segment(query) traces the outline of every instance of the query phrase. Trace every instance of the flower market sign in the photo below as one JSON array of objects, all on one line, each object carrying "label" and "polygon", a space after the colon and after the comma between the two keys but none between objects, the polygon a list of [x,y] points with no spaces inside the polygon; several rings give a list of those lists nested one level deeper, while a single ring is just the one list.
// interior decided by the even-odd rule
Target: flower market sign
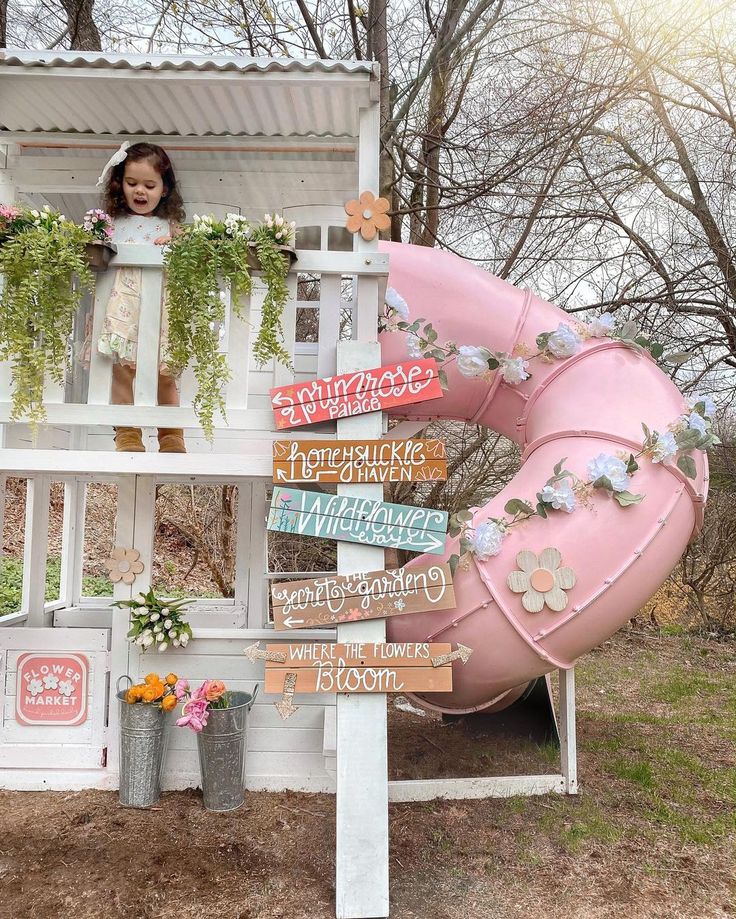
[{"label": "flower market sign", "polygon": [[366,499],[276,487],[273,492],[267,526],[269,530],[389,547],[440,554],[444,551],[448,515],[446,511],[387,503]]},{"label": "flower market sign", "polygon": [[334,625],[343,622],[382,618],[418,612],[441,610],[455,608],[455,599],[449,564],[436,564],[427,566],[410,566],[387,571],[377,571],[344,576],[327,575],[314,579],[271,585],[271,594],[274,623],[276,631]]},{"label": "flower market sign", "polygon": [[406,361],[373,369],[363,370],[271,389],[270,393],[277,429],[293,427],[342,418],[438,398],[442,396],[438,365],[434,359]]},{"label": "flower market sign", "polygon": [[18,658],[16,684],[16,722],[26,725],[63,725],[70,726],[82,724],[87,718],[87,692],[89,665],[87,657],[80,654],[45,652],[29,652],[20,654]]},{"label": "flower market sign", "polygon": [[296,678],[289,681],[287,689],[293,684],[293,691],[300,693],[322,692],[379,693],[407,691],[448,692],[452,690],[452,649],[450,643],[381,643],[377,642],[331,643],[314,642],[299,644],[281,644],[267,645],[265,693],[283,693],[288,674],[296,674]]},{"label": "flower market sign", "polygon": [[273,445],[273,480],[285,484],[289,482],[372,483],[410,481],[444,481],[447,477],[446,445],[440,440],[379,440],[356,441],[324,441],[277,440]]}]

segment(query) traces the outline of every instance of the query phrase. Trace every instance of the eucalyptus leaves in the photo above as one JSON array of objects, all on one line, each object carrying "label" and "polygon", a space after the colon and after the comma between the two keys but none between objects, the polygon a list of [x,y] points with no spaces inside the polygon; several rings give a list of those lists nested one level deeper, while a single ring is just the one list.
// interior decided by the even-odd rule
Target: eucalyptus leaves
[{"label": "eucalyptus leaves", "polygon": [[0,209],[0,273],[4,278],[0,295],[0,361],[10,360],[13,385],[11,419],[28,419],[33,427],[46,420],[43,402],[44,382],[47,376],[59,384],[63,383],[69,355],[69,342],[75,314],[80,304],[83,289],[93,283],[84,247],[91,239],[90,233],[48,208],[40,210],[2,205]]},{"label": "eucalyptus leaves", "polygon": [[169,327],[169,351],[166,360],[173,373],[178,374],[192,362],[197,385],[193,406],[207,439],[213,436],[215,412],[225,415],[224,385],[231,378],[226,356],[219,351],[220,331],[225,321],[225,304],[219,287],[222,280],[230,285],[233,314],[241,316],[241,297],[251,292],[252,285],[248,259],[248,246],[254,246],[266,286],[261,325],[253,347],[256,362],[261,365],[271,358],[290,366],[290,356],[283,344],[282,314],[289,295],[286,280],[290,263],[280,247],[293,243],[294,226],[279,216],[266,215],[263,225],[255,226],[239,215],[229,214],[221,221],[205,216],[195,216],[192,224],[183,228],[168,248],[165,257],[167,276]]}]

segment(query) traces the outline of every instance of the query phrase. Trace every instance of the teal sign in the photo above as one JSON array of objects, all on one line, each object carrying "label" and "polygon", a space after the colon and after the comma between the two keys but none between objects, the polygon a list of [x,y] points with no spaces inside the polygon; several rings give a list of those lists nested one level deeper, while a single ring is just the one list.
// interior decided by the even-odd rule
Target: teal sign
[{"label": "teal sign", "polygon": [[389,547],[439,554],[444,552],[448,518],[446,511],[393,504],[362,498],[334,495],[289,488],[275,487],[273,493],[267,525],[269,530]]}]

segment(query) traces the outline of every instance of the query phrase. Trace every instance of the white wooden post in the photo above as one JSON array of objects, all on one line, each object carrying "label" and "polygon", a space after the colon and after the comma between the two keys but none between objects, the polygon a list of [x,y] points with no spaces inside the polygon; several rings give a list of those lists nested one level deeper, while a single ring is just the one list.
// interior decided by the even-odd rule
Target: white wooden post
[{"label": "white wooden post", "polygon": [[46,475],[37,475],[27,480],[21,609],[27,616],[26,624],[30,627],[44,627],[49,625],[44,612],[49,520],[50,480]]},{"label": "white wooden post", "polygon": [[[19,150],[18,146],[14,144],[0,144],[0,203],[11,204],[16,200],[17,191],[11,166],[11,160],[18,156]],[[11,389],[10,363],[3,360],[0,364],[0,402],[9,402]],[[0,276],[0,286],[4,279]]]},{"label": "white wooden post", "polygon": [[76,477],[71,481],[67,481],[64,486],[64,501],[59,598],[64,601],[66,607],[78,605],[82,590],[84,525],[86,498],[86,485]]},{"label": "white wooden post", "polygon": [[[365,917],[386,917],[389,913],[388,839],[387,713],[385,694],[339,694],[337,698],[336,913],[338,919],[361,919]],[[338,545],[338,574],[383,569],[384,549],[341,541]],[[340,342],[337,349],[337,373],[379,366],[380,348],[378,343]],[[338,421],[338,438],[357,439],[381,437],[382,413],[375,412]],[[385,621],[375,620],[337,625],[338,642],[385,641]],[[339,485],[337,493],[382,500],[382,484]]]},{"label": "white wooden post", "polygon": [[[115,696],[119,677],[129,673],[129,644],[127,638],[129,616],[126,610],[113,607],[111,621],[110,654],[110,678],[107,749],[107,767],[113,771],[119,771],[119,722],[118,703]],[[134,537],[136,476],[125,476],[117,481],[117,512],[115,532],[115,545],[128,547],[132,547]],[[120,581],[113,586],[113,601],[131,599],[132,588]]]},{"label": "white wooden post", "polygon": [[160,353],[161,313],[161,298],[163,273],[161,268],[142,268],[141,307],[136,367],[134,404],[154,406],[158,404],[158,388]]},{"label": "white wooden post", "polygon": [[565,782],[565,793],[570,794],[578,793],[577,776],[576,714],[575,693],[575,670],[572,668],[567,670],[559,669],[560,711],[560,739],[561,767]]}]

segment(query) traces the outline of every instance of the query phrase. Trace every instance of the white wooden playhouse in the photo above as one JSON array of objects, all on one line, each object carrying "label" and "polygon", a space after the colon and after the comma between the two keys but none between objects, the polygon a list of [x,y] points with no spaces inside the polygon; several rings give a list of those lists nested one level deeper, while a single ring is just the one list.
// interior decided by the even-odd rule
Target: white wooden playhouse
[{"label": "white wooden playhouse", "polygon": [[[156,399],[161,251],[153,246],[120,247],[114,265],[136,264],[144,269],[144,302],[134,406],[110,405],[111,364],[93,345],[89,372],[76,367],[63,387],[47,386],[45,405],[49,423],[34,440],[27,425],[10,422],[10,369],[0,363],[0,491],[9,475],[28,479],[22,602],[17,613],[0,618],[0,787],[23,789],[115,788],[117,783],[117,713],[113,687],[122,673],[139,678],[152,669],[172,670],[193,681],[213,677],[250,692],[263,675],[263,662],[249,664],[242,649],[257,640],[273,639],[268,610],[269,570],[265,521],[275,427],[267,390],[292,381],[292,373],[280,364],[256,368],[249,347],[259,323],[259,292],[256,285],[244,322],[229,316],[221,342],[233,374],[227,389],[227,423],[218,419],[213,444],[204,439],[191,406],[193,380],[185,374],[180,407],[158,407]],[[75,221],[98,202],[97,175],[121,141],[151,140],[164,146],[173,159],[188,214],[238,212],[252,219],[277,210],[298,223],[298,259],[289,277],[291,297],[285,315],[286,346],[293,355],[297,381],[378,363],[377,316],[388,273],[387,256],[345,229],[344,202],[366,189],[378,191],[379,82],[372,63],[246,58],[173,58],[6,50],[0,56],[0,202],[22,201],[56,208]],[[126,639],[128,613],[109,604],[148,589],[152,564],[156,487],[162,483],[219,483],[237,483],[239,494],[234,599],[198,601],[189,616],[196,637],[189,647],[143,658]],[[330,791],[335,788],[335,696],[297,696],[298,712],[284,723],[273,706],[276,699],[261,694],[250,716],[246,780],[249,788]],[[77,725],[20,725],[15,718],[15,675],[20,655],[31,650],[83,654],[89,664],[87,720]],[[82,555],[86,487],[93,482],[117,483],[117,520],[111,544],[138,549],[145,568],[132,585],[117,584],[112,598],[83,596]],[[60,597],[45,601],[50,483],[65,485]],[[199,775],[194,738],[188,730],[173,731],[163,780],[165,789],[197,785]],[[342,421],[299,437],[382,436],[380,415]],[[383,551],[371,547],[340,545],[337,566],[343,572],[383,568]],[[142,424],[151,453],[114,453],[112,425]],[[185,427],[189,452],[185,455],[155,453],[155,427]],[[297,310],[313,310],[318,340],[295,341]],[[99,274],[92,315],[94,335],[98,335],[110,272]],[[359,703],[377,706],[375,729],[385,742],[385,702],[379,696]],[[318,282],[318,299],[298,300],[298,276]],[[380,486],[352,486],[352,494],[380,497]],[[380,639],[383,624],[364,623],[365,638]],[[300,638],[330,640],[336,632],[300,634]]]}]

